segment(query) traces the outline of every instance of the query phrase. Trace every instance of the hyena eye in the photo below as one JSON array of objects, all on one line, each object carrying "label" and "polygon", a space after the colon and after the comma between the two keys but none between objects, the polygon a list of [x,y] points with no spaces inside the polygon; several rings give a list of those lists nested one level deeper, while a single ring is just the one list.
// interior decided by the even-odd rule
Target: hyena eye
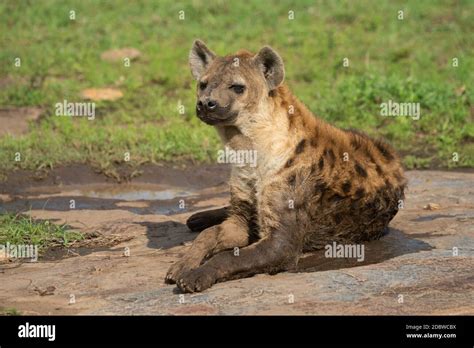
[{"label": "hyena eye", "polygon": [[200,90],[204,90],[207,86],[207,82],[200,82],[199,84],[199,88]]},{"label": "hyena eye", "polygon": [[242,94],[244,92],[245,88],[245,86],[243,85],[233,84],[235,85],[231,85],[230,88],[231,89],[237,94]]}]

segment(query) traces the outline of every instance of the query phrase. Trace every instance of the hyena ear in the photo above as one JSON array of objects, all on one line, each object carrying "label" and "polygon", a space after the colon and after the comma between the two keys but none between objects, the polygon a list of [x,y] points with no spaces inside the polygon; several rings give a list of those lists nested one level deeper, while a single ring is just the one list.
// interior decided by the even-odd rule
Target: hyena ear
[{"label": "hyena ear", "polygon": [[262,71],[270,90],[277,88],[283,81],[285,75],[284,64],[282,59],[277,52],[270,47],[266,46],[261,49],[253,59],[257,65]]},{"label": "hyena ear", "polygon": [[193,77],[198,81],[206,69],[216,56],[201,40],[195,40],[189,55],[189,63]]}]

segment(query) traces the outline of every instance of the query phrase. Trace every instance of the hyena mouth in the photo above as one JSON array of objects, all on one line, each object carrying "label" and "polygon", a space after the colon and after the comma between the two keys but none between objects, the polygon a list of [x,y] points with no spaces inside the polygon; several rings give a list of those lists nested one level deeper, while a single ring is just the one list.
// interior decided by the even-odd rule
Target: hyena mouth
[{"label": "hyena mouth", "polygon": [[196,107],[196,113],[199,119],[207,124],[211,125],[215,125],[225,123],[230,123],[235,120],[237,116],[237,112],[233,112],[225,108],[219,108],[211,112],[197,109]]}]

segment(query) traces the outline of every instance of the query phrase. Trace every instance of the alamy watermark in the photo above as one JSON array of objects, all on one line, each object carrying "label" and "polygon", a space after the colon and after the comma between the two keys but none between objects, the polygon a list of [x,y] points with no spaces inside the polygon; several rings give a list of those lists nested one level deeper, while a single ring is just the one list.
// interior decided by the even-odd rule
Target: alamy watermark
[{"label": "alamy watermark", "polygon": [[414,120],[419,120],[420,116],[420,103],[416,103],[412,102],[408,103],[403,103],[395,102],[389,99],[388,101],[380,104],[380,112],[382,116],[390,116],[395,117],[399,116],[406,117],[410,117]]},{"label": "alamy watermark", "polygon": [[63,102],[59,102],[55,104],[55,112],[56,116],[84,117],[87,117],[88,120],[95,120],[95,102],[68,102],[67,100],[63,100]]},{"label": "alamy watermark", "polygon": [[56,328],[54,324],[49,325],[45,325],[31,324],[28,321],[24,324],[18,326],[18,338],[45,338],[49,341],[55,341],[55,336]]},{"label": "alamy watermark", "polygon": [[365,248],[363,244],[337,244],[335,241],[331,244],[327,244],[325,247],[325,258],[356,258],[358,262],[363,262],[365,258]]},{"label": "alamy watermark", "polygon": [[226,146],[224,150],[218,150],[217,163],[227,163],[236,165],[241,167],[247,165],[251,167],[257,167],[257,150],[234,150]]},{"label": "alamy watermark", "polygon": [[30,244],[28,245],[20,245],[10,244],[8,241],[5,245],[0,245],[0,256],[7,259],[10,258],[20,258],[31,259],[31,262],[36,262],[38,259],[38,246]]}]

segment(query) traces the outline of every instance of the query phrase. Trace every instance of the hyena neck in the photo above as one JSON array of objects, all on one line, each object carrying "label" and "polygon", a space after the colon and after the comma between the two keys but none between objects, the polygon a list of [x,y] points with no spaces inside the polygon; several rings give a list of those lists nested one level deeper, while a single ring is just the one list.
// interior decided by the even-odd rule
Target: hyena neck
[{"label": "hyena neck", "polygon": [[224,146],[228,147],[234,150],[251,150],[254,146],[250,138],[242,134],[242,132],[235,126],[216,126],[219,135]]},{"label": "hyena neck", "polygon": [[309,130],[313,130],[319,122],[307,107],[294,96],[286,85],[282,85],[275,90],[272,91],[266,100],[260,104],[259,108],[254,114],[247,117],[251,122],[239,128],[242,134],[251,139],[255,148],[258,152],[259,164],[262,160],[269,169],[276,169],[285,163],[299,141],[308,134]]}]

